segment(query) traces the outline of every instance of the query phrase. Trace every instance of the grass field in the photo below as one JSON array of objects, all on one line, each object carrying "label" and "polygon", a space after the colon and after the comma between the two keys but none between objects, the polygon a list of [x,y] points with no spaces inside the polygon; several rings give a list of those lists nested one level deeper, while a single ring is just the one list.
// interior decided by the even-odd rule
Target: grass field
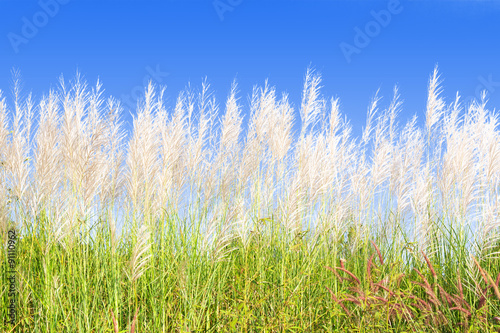
[{"label": "grass field", "polygon": [[[181,91],[172,111],[166,108],[162,91],[150,85],[137,109],[130,137],[121,122],[119,101],[103,98],[101,85],[89,88],[79,76],[37,101],[23,96],[16,83],[12,104],[0,99],[0,230],[4,246],[1,255],[1,332],[485,332],[500,332],[500,137],[497,112],[489,110],[484,100],[463,106],[459,96],[449,104],[443,100],[437,68],[429,78],[425,126],[418,128],[416,117],[402,127],[396,122],[403,105],[396,88],[391,102],[383,108],[378,94],[369,106],[362,137],[353,138],[350,125],[340,113],[340,100],[321,97],[319,74],[309,69],[306,75],[301,105],[295,110],[286,95],[279,96],[273,86],[256,87],[250,97],[248,130],[244,131],[243,107],[234,84],[221,115],[206,82],[198,91]],[[301,132],[293,133],[297,112],[300,116]]]}]

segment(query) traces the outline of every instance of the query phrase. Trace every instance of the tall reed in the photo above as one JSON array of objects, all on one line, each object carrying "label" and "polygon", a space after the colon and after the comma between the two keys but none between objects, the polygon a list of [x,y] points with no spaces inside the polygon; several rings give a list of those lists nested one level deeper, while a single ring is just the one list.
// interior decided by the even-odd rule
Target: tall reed
[{"label": "tall reed", "polygon": [[[397,87],[387,106],[377,92],[368,107],[367,122],[360,139],[353,137],[351,124],[342,116],[340,100],[321,96],[321,76],[311,68],[306,72],[302,99],[297,111],[287,94],[280,95],[268,82],[252,91],[249,99],[248,130],[244,132],[245,105],[240,99],[237,84],[233,82],[222,114],[206,80],[198,92],[190,86],[180,93],[172,108],[164,100],[165,91],[149,84],[134,116],[130,136],[123,124],[119,100],[104,97],[100,81],[90,89],[79,74],[70,85],[61,77],[59,90],[52,90],[36,103],[30,95],[25,99],[17,83],[12,107],[0,93],[0,227],[5,245],[8,229],[18,232],[16,302],[18,313],[15,325],[2,321],[2,330],[90,332],[126,328],[138,331],[276,331],[281,330],[332,331],[353,328],[357,323],[329,297],[351,290],[323,267],[336,267],[370,287],[372,274],[387,275],[386,289],[392,275],[431,279],[433,288],[460,288],[460,297],[472,307],[482,287],[475,282],[482,276],[498,274],[500,243],[500,138],[497,113],[488,109],[485,98],[464,106],[459,95],[448,104],[444,97],[437,67],[430,76],[424,128],[417,128],[417,115],[401,127],[396,121],[404,106]],[[374,267],[372,241],[377,244],[377,254],[395,265]],[[397,324],[384,322],[386,330],[413,326],[405,319]],[[483,297],[491,312],[499,309],[497,300]],[[459,322],[458,314],[443,313],[449,323]],[[10,302],[6,289],[0,291],[3,304]],[[7,250],[1,252],[3,269],[7,264]],[[493,321],[480,314],[482,326]],[[436,291],[426,288],[419,298]],[[2,274],[2,285],[7,285],[7,274]],[[300,122],[300,131],[294,132],[296,120]],[[419,320],[413,311],[411,320]]]}]

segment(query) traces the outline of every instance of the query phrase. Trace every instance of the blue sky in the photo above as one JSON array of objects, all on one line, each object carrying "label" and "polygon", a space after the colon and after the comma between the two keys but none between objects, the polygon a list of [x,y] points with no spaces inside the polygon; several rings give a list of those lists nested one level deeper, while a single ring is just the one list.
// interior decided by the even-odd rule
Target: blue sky
[{"label": "blue sky", "polygon": [[398,84],[404,103],[399,122],[402,126],[415,112],[423,125],[428,78],[437,63],[442,74],[445,95],[450,102],[458,89],[464,97],[474,97],[482,88],[488,91],[491,109],[500,107],[500,1],[368,1],[270,0],[138,1],[44,0],[38,1],[0,0],[0,88],[7,96],[11,96],[11,69],[18,68],[21,72],[26,93],[31,90],[37,98],[57,84],[60,73],[70,80],[78,69],[92,85],[99,76],[107,94],[121,99],[125,106],[134,103],[144,82],[151,78],[157,83],[167,85],[166,95],[172,102],[188,82],[197,87],[205,75],[223,106],[232,81],[237,80],[244,112],[248,113],[247,97],[254,84],[262,85],[266,78],[281,92],[288,92],[297,112],[306,68],[311,65],[323,75],[323,95],[340,97],[341,109],[353,126],[355,135],[359,135],[365,122],[368,103],[379,87],[383,96],[383,105],[389,104],[394,84]]}]

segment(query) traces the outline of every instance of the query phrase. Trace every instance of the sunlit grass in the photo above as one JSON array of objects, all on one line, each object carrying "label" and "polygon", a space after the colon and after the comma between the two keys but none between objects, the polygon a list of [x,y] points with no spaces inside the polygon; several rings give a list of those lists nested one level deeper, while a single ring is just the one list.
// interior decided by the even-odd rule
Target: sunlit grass
[{"label": "sunlit grass", "polygon": [[340,113],[338,99],[325,100],[320,94],[320,75],[308,69],[300,109],[301,130],[294,139],[293,127],[295,112],[286,95],[279,97],[273,87],[256,88],[251,95],[248,132],[242,133],[242,108],[233,85],[222,118],[206,82],[198,93],[182,91],[172,111],[165,106],[162,92],[149,85],[134,121],[132,135],[128,139],[121,124],[119,102],[102,97],[100,83],[90,90],[78,76],[70,86],[61,80],[61,90],[48,93],[37,105],[30,98],[22,99],[16,84],[13,109],[0,99],[0,225],[4,244],[8,244],[8,231],[16,230],[16,324],[10,324],[7,305],[11,303],[7,245],[2,252],[2,330],[8,332],[296,332],[432,332],[486,332],[500,329],[500,259],[500,139],[496,113],[487,109],[485,100],[462,106],[459,97],[448,105],[442,97],[437,69],[430,77],[425,129],[417,128],[415,118],[400,129],[396,120],[403,105],[396,88],[390,105],[382,109],[377,95],[369,106],[367,124],[360,139],[351,138],[351,129]]}]

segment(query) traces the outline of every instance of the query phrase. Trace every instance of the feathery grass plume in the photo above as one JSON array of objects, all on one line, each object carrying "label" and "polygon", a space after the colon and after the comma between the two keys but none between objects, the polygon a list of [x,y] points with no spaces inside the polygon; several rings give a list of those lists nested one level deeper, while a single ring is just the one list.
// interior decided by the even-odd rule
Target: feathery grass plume
[{"label": "feathery grass plume", "polygon": [[318,232],[331,230],[333,239],[337,239],[339,233],[344,231],[346,226],[342,224],[347,216],[349,200],[347,197],[349,192],[349,182],[350,176],[353,171],[354,161],[354,152],[355,146],[354,142],[349,140],[350,137],[351,127],[347,122],[342,120],[340,116],[339,105],[339,98],[331,100],[331,109],[328,128],[326,131],[325,142],[326,160],[325,175],[327,179],[330,179],[330,185],[326,192],[330,194],[326,201],[331,203],[326,208],[325,217],[325,222]]},{"label": "feathery grass plume", "polygon": [[41,209],[50,210],[52,205],[56,200],[60,201],[60,187],[62,183],[63,171],[62,159],[60,149],[60,144],[59,127],[60,123],[59,110],[59,99],[55,92],[51,91],[48,96],[43,97],[39,106],[40,113],[38,129],[36,133],[35,142],[36,146],[34,152],[34,185],[32,208],[36,216]]},{"label": "feathery grass plume", "polygon": [[[261,91],[254,85],[251,97],[250,106],[250,119],[248,125],[248,129],[242,153],[242,162],[240,168],[238,177],[241,183],[246,185],[249,180],[250,176],[260,168],[261,158],[265,157],[261,152],[261,142],[264,138],[262,136],[263,128],[265,125],[267,120],[265,114],[260,114],[259,102]],[[267,90],[267,81],[265,89]]]},{"label": "feathery grass plume", "polygon": [[[492,203],[491,195],[485,196],[485,201],[482,205],[482,217],[478,223],[478,231],[476,235],[475,247],[476,252],[480,254],[480,258],[485,256],[498,258],[500,254],[500,251],[493,251],[498,246],[500,239],[500,199]],[[500,188],[500,180],[497,180],[496,188]]]},{"label": "feathery grass plume", "polygon": [[327,193],[327,189],[333,181],[332,174],[328,172],[328,156],[324,153],[326,149],[326,141],[324,135],[320,134],[314,140],[311,134],[300,140],[298,144],[297,160],[296,164],[298,169],[297,174],[300,184],[301,190],[305,192],[307,199],[305,203],[307,209],[313,208],[317,200],[323,195]]},{"label": "feathery grass plume", "polygon": [[[443,178],[441,186],[442,192],[447,194],[443,196],[443,210],[445,223],[448,223],[458,237],[455,241],[463,247],[469,238],[468,233],[471,222],[475,218],[469,213],[476,214],[472,206],[473,202],[477,197],[477,165],[476,161],[477,157],[477,138],[471,131],[473,125],[472,120],[468,114],[466,120],[462,128],[455,128],[455,133],[450,133],[446,138],[446,150],[442,159],[442,168],[441,173],[437,176]],[[451,111],[451,116],[454,117],[455,111]]]},{"label": "feathery grass plume", "polygon": [[87,215],[90,210],[96,206],[96,197],[106,178],[108,166],[106,165],[110,162],[106,153],[108,142],[106,135],[108,122],[106,120],[104,115],[106,111],[103,105],[103,100],[102,95],[103,91],[101,82],[98,80],[95,87],[92,90],[89,96],[87,126],[86,132],[91,135],[89,136],[86,151],[86,156],[87,160],[85,164],[85,170],[82,187],[83,201],[84,208],[83,210]]},{"label": "feathery grass plume", "polygon": [[[206,139],[211,121],[211,115],[200,111],[199,115],[195,117],[194,113],[196,101],[196,95],[189,87],[186,94],[185,106],[187,110],[186,147],[184,151],[184,159],[183,163],[187,173],[184,177],[189,184],[192,185],[199,183],[202,178],[203,180],[203,173],[208,154],[205,148],[206,144]],[[195,132],[195,119],[198,118],[198,125]],[[205,87],[206,83],[204,83],[202,89],[209,89]]]},{"label": "feathery grass plume", "polygon": [[170,144],[172,144],[175,149],[180,150],[182,143],[182,134],[178,136],[175,141],[171,136],[167,112],[163,104],[161,104],[158,111],[156,123],[158,127],[159,135],[159,139],[160,173],[158,183],[158,195],[157,200],[160,202],[155,206],[166,207],[170,196],[173,190],[173,160],[180,158],[176,151],[171,148]]},{"label": "feathery grass plume", "polygon": [[61,128],[61,150],[64,166],[64,192],[63,196],[70,202],[70,227],[74,225],[79,213],[77,210],[79,204],[78,193],[80,189],[81,173],[83,168],[81,155],[83,150],[85,130],[83,120],[85,113],[85,105],[88,98],[86,90],[86,85],[82,80],[80,73],[77,73],[74,81],[71,87],[67,89],[64,79],[61,75],[59,82],[61,87],[63,115],[63,122]]},{"label": "feathery grass plume", "polygon": [[184,151],[186,143],[185,131],[186,123],[186,115],[184,105],[184,95],[181,91],[177,99],[173,116],[169,121],[166,110],[163,106],[159,107],[157,124],[159,128],[160,141],[161,171],[159,186],[159,191],[163,208],[166,203],[170,209],[177,209],[179,204],[180,197],[180,193],[186,181],[184,173],[183,160]]},{"label": "feathery grass plume", "polygon": [[[217,103],[216,99],[210,85],[205,77],[202,82],[201,86],[201,90],[198,95],[198,107],[200,114],[200,120],[203,116],[207,118],[205,125],[210,127],[208,129],[209,132],[208,139],[215,140],[215,135],[214,131],[215,129],[215,125],[214,121],[218,110]],[[212,146],[214,146],[212,141]]]},{"label": "feathery grass plume", "polygon": [[307,70],[304,81],[304,86],[302,94],[302,99],[300,111],[300,115],[302,124],[300,137],[305,137],[308,129],[311,128],[310,131],[312,131],[317,122],[320,120],[321,113],[324,108],[325,101],[320,97],[321,81],[321,76],[313,70],[310,66]]},{"label": "feathery grass plume", "polygon": [[399,89],[396,85],[393,90],[393,98],[389,107],[388,108],[387,113],[389,116],[389,138],[391,143],[393,143],[396,135],[397,124],[396,120],[401,110],[401,105],[402,107],[403,102],[399,93]]},{"label": "feathery grass plume", "polygon": [[147,270],[149,261],[152,256],[149,250],[150,250],[151,245],[150,241],[151,237],[150,233],[149,228],[144,222],[138,229],[136,235],[136,242],[133,249],[129,263],[130,265],[130,275],[127,271],[127,275],[132,283],[133,283]]},{"label": "feathery grass plume", "polygon": [[261,200],[264,197],[268,198],[272,189],[267,188],[265,179],[270,176],[266,174],[270,159],[269,142],[269,135],[272,129],[270,128],[269,117],[276,103],[275,87],[269,87],[267,80],[263,89],[258,89],[254,87],[251,100],[250,111],[250,120],[247,135],[242,153],[241,162],[238,174],[238,178],[241,185],[249,187],[250,197],[249,199],[252,204],[253,209],[252,214],[258,218],[265,214],[268,207],[266,207],[267,199]]},{"label": "feathery grass plume", "polygon": [[495,181],[494,177],[500,175],[500,136],[497,131],[499,124],[499,116],[490,113],[488,117],[488,122],[483,124],[483,126],[476,127],[476,135],[479,139],[480,151],[479,162],[481,163],[480,170],[484,171],[479,174],[483,177],[482,181],[484,185],[489,185],[491,181]]},{"label": "feathery grass plume", "polygon": [[428,138],[428,142],[430,142],[430,139],[434,125],[440,120],[444,110],[445,106],[445,102],[441,97],[442,89],[441,85],[440,76],[438,73],[438,67],[436,66],[429,80],[428,91],[428,97],[426,111],[426,126]]},{"label": "feathery grass plume", "polygon": [[269,145],[273,156],[273,164],[283,160],[291,148],[292,140],[292,130],[294,118],[293,113],[293,109],[288,100],[288,95],[284,94],[279,101],[272,112],[270,122],[273,129],[270,133]]},{"label": "feathery grass plume", "polygon": [[220,170],[220,182],[219,191],[222,200],[227,200],[229,194],[231,189],[235,189],[236,185],[237,176],[236,172],[239,164],[239,154],[240,150],[239,137],[241,133],[242,118],[240,112],[240,107],[237,102],[236,96],[237,88],[236,82],[233,82],[231,89],[230,95],[226,103],[226,111],[222,120],[222,129],[219,150],[218,163]]},{"label": "feathery grass plume", "polygon": [[[372,160],[372,165],[370,168],[370,163],[368,162],[367,149],[372,137],[373,125],[373,119],[378,112],[378,105],[381,98],[379,95],[379,90],[377,90],[370,103],[368,108],[366,126],[363,130],[361,143],[358,149],[358,163],[356,163],[356,172],[351,177],[351,187],[353,194],[353,198],[357,198],[358,202],[353,202],[353,206],[357,205],[358,213],[357,220],[361,221],[367,212],[370,206],[369,198],[371,196],[375,197],[376,193],[375,186],[369,186],[371,180],[377,182],[379,181],[377,173],[375,169],[375,174],[370,173],[370,169],[378,167],[376,165]],[[369,225],[366,220],[364,226],[357,222],[354,228],[357,233]],[[384,121],[384,117],[380,117],[379,120],[378,132],[381,133],[382,125],[381,125]],[[352,249],[356,247],[357,241],[354,241]]]},{"label": "feathery grass plume", "polygon": [[218,147],[217,155],[210,165],[211,169],[206,169],[204,174],[208,174],[207,181],[205,185],[205,203],[203,209],[208,209],[209,202],[214,202],[211,218],[207,220],[206,226],[206,230],[203,236],[204,242],[204,246],[211,255],[214,260],[222,259],[224,250],[233,237],[234,230],[231,230],[231,221],[232,217],[226,220],[228,206],[233,204],[235,193],[232,191],[238,191],[237,177],[235,173],[238,163],[240,147],[238,140],[241,130],[242,119],[240,113],[240,107],[237,102],[236,95],[237,86],[234,80],[231,89],[230,94],[226,102],[226,111],[222,119],[221,126],[222,126],[220,139]]},{"label": "feathery grass plume", "polygon": [[294,163],[297,169],[292,179],[291,193],[289,193],[289,199],[293,205],[294,209],[288,213],[291,219],[288,223],[293,222],[293,226],[291,229],[300,231],[302,224],[301,217],[308,218],[302,214],[308,211],[305,203],[308,198],[308,186],[312,184],[313,180],[309,179],[309,170],[308,165],[309,158],[308,153],[312,145],[312,136],[308,135],[305,139],[298,139],[300,140],[298,144]]},{"label": "feathery grass plume", "polygon": [[373,186],[373,190],[376,192],[378,187],[385,183],[386,181],[390,179],[391,175],[393,160],[393,147],[388,139],[383,137],[380,141],[376,140],[371,165],[371,178]]},{"label": "feathery grass plume", "polygon": [[388,142],[391,149],[390,153],[392,157],[391,160],[391,166],[387,176],[385,177],[381,175],[381,178],[385,178],[389,180],[389,200],[391,200],[391,195],[396,195],[396,212],[400,213],[400,207],[397,202],[401,203],[400,197],[401,189],[398,185],[402,184],[404,182],[401,178],[406,174],[407,164],[408,160],[404,161],[401,160],[401,156],[397,154],[399,148],[396,140],[396,130],[398,125],[396,121],[402,102],[399,95],[397,86],[395,86],[393,90],[393,98],[390,105],[384,112],[384,117],[388,120],[389,124],[387,128],[388,133],[384,135],[387,142]]},{"label": "feathery grass plume", "polygon": [[59,97],[53,90],[48,95],[43,97],[39,105],[40,114],[38,127],[35,138],[34,161],[33,165],[34,171],[34,175],[31,194],[31,208],[34,218],[42,218],[43,214],[46,218],[44,228],[51,231],[46,250],[47,251],[49,246],[60,243],[64,245],[63,237],[68,231],[66,211],[67,207],[66,199],[62,194],[62,190],[64,175],[64,168],[61,150],[60,132]]},{"label": "feathery grass plume", "polygon": [[101,105],[102,85],[98,80],[91,92],[87,91],[87,85],[78,72],[70,90],[66,89],[64,78],[60,78],[64,113],[62,127],[61,150],[64,166],[65,195],[70,201],[70,215],[71,227],[81,226],[74,222],[84,222],[91,223],[91,212],[95,205],[96,196],[105,176],[103,167],[104,159],[103,153],[105,125],[101,116]]},{"label": "feathery grass plume", "polygon": [[340,110],[340,103],[339,98],[333,99],[335,98],[331,98],[331,108],[329,120],[329,125],[328,130],[329,136],[330,138],[334,138],[336,137],[336,133],[345,126],[347,125],[342,122],[342,120]]},{"label": "feathery grass plume", "polygon": [[325,130],[318,134],[314,129],[318,122],[323,119],[322,125],[325,127],[326,108],[326,101],[320,97],[321,81],[321,76],[312,69],[308,68],[305,78],[300,111],[302,126],[297,146],[295,163],[297,168],[297,175],[299,182],[299,188],[308,197],[305,210],[313,206],[315,201],[324,193],[332,181],[332,174],[328,172],[327,161],[327,156],[324,152],[327,146]]},{"label": "feathery grass plume", "polygon": [[133,124],[133,135],[129,142],[126,162],[127,166],[125,177],[126,181],[127,191],[130,201],[132,217],[133,224],[137,223],[137,219],[143,218],[149,224],[152,212],[152,206],[154,198],[158,165],[157,153],[158,149],[158,138],[154,112],[157,106],[155,100],[155,92],[151,81],[145,93],[145,99],[139,109],[137,117],[134,117]]},{"label": "feathery grass plume", "polygon": [[[427,193],[432,202],[436,202],[434,185],[438,182],[441,163],[444,139],[441,128],[434,127],[441,119],[445,109],[445,102],[441,96],[442,90],[440,78],[438,74],[438,67],[436,66],[429,80],[428,91],[428,97],[426,109],[426,131],[427,135],[426,154],[427,159],[425,168],[428,169],[428,185]],[[431,206],[429,204],[426,213],[421,210],[417,219],[421,219],[416,230],[418,229],[419,247],[432,257],[437,252],[437,244],[442,237],[442,228],[437,227],[436,221],[429,218],[432,215],[438,216],[438,212],[432,212]],[[421,191],[423,184],[421,182]]]},{"label": "feathery grass plume", "polygon": [[[397,90],[395,90],[395,95],[391,104],[378,118],[375,129],[373,153],[371,164],[371,170],[370,174],[372,183],[373,197],[378,197],[377,192],[382,190],[385,187],[380,187],[385,184],[387,180],[390,180],[389,187],[389,196],[391,195],[392,185],[396,176],[394,168],[395,159],[394,158],[394,151],[395,149],[393,139],[394,124],[393,124],[399,101],[398,100]],[[375,98],[370,109],[371,114],[372,110],[376,110],[376,105],[378,98]],[[390,205],[390,197],[388,198],[380,198],[380,200],[386,200],[386,205]],[[383,202],[379,202],[379,210],[378,214],[380,217]],[[377,226],[385,229],[385,226],[380,224]],[[386,219],[389,218],[385,216],[382,218]]]},{"label": "feathery grass plume", "polygon": [[[498,253],[488,253],[493,247],[497,245],[500,238],[500,222],[498,218],[498,213],[500,209],[498,200],[495,200],[500,179],[500,169],[498,165],[500,162],[500,137],[497,132],[498,124],[498,115],[492,115],[486,108],[486,103],[485,94],[483,94],[481,103],[477,102],[473,103],[470,107],[472,114],[473,121],[470,125],[470,135],[475,138],[474,157],[474,164],[476,177],[474,178],[475,184],[474,188],[468,191],[476,190],[475,193],[466,193],[469,195],[464,197],[464,205],[470,204],[475,202],[477,207],[476,213],[478,217],[477,225],[478,231],[476,234],[476,244],[480,247],[476,249],[478,256],[487,255],[497,255]],[[469,188],[473,187],[469,183]]]},{"label": "feathery grass plume", "polygon": [[0,91],[0,231],[1,235],[7,235],[6,231],[8,226],[8,199],[7,197],[8,193],[7,189],[6,168],[7,151],[8,139],[9,132],[7,120],[7,107],[5,99],[1,90]]},{"label": "feathery grass plume", "polygon": [[460,95],[457,91],[454,102],[450,105],[449,112],[447,112],[443,118],[443,135],[449,136],[455,132],[460,124],[459,114],[463,111],[463,108],[460,101]]},{"label": "feathery grass plume", "polygon": [[[328,121],[328,129],[324,131],[326,132],[327,153],[329,160],[330,167],[328,169],[333,175],[337,175],[343,168],[339,166],[339,162],[343,160],[345,150],[341,149],[346,147],[346,140],[342,140],[344,136],[338,134],[343,127],[344,129],[344,133],[351,130],[350,126],[342,120],[340,112],[339,99],[335,99],[331,99],[330,115]],[[348,133],[346,137],[350,137]]]},{"label": "feathery grass plume", "polygon": [[371,182],[370,186],[373,194],[372,195],[373,199],[378,201],[378,207],[372,207],[376,210],[377,218],[376,228],[386,236],[392,237],[391,234],[394,230],[392,219],[386,212],[391,214],[383,207],[392,206],[391,199],[390,183],[388,190],[386,185],[387,181],[394,180],[397,175],[393,170],[395,155],[393,154],[394,148],[386,138],[381,142],[376,144],[373,154],[374,154],[370,172],[371,178]]},{"label": "feathery grass plume", "polygon": [[[452,172],[453,168],[451,160],[448,156],[454,156],[449,153],[447,157],[445,152],[445,155],[442,160],[437,180],[437,185],[440,191],[443,204],[443,206],[449,206],[448,200],[452,190],[454,182],[456,181],[454,172]],[[459,126],[459,120],[458,116],[461,111],[461,108],[459,100],[460,96],[457,94],[455,101],[451,110],[443,119],[443,135],[447,144],[454,141],[460,131]],[[448,146],[446,151],[449,151]]]},{"label": "feathery grass plume", "polygon": [[[259,113],[266,116],[266,123],[260,136],[260,149],[263,156],[261,165],[259,165],[259,172],[254,173],[253,181],[255,185],[251,191],[252,197],[252,202],[258,202],[255,212],[256,218],[271,215],[272,201],[276,188],[276,182],[274,172],[274,161],[272,157],[272,149],[271,145],[272,133],[276,130],[273,126],[273,122],[276,116],[279,101],[277,99],[275,87],[271,87],[268,94],[264,92],[260,100]],[[257,196],[261,198],[256,199]]]},{"label": "feathery grass plume", "polygon": [[370,105],[368,109],[367,114],[366,126],[363,130],[362,137],[362,144],[367,145],[372,135],[371,134],[373,130],[373,124],[372,126],[374,116],[377,114],[378,110],[378,104],[381,99],[381,97],[379,97],[379,90],[377,90],[374,96],[371,100]]},{"label": "feathery grass plume", "polygon": [[424,155],[424,143],[421,131],[416,128],[416,115],[405,126],[401,134],[399,143],[397,148],[400,153],[395,155],[396,162],[394,174],[395,172],[399,176],[395,179],[391,179],[391,181],[394,185],[394,189],[397,199],[397,213],[404,216],[411,205],[411,200],[414,194],[413,191],[413,181],[420,169],[420,165]]},{"label": "feathery grass plume", "polygon": [[9,129],[8,131],[7,107],[6,103],[5,98],[2,91],[0,89],[0,164],[4,168],[6,157],[6,146],[7,148]]},{"label": "feathery grass plume", "polygon": [[[213,185],[213,180],[209,179],[211,175],[209,171],[212,167],[215,153],[213,148],[215,145],[213,141],[215,136],[214,130],[216,117],[218,111],[218,107],[213,94],[210,89],[210,86],[206,79],[202,82],[201,92],[198,95],[198,107],[199,113],[198,122],[197,139],[195,143],[194,148],[197,153],[196,171],[194,174],[194,188],[197,192],[197,197],[199,198],[207,185],[211,182]],[[214,190],[212,189],[207,191],[210,192]]]},{"label": "feathery grass plume", "polygon": [[34,104],[30,93],[27,98],[23,100],[21,94],[21,83],[20,74],[17,70],[13,72],[14,82],[14,105],[15,111],[10,139],[7,145],[5,164],[7,175],[6,183],[10,185],[11,192],[10,197],[12,201],[13,208],[13,212],[19,220],[23,221],[23,225],[27,216],[22,215],[30,214],[29,199],[26,194],[30,186],[29,178],[30,170],[31,130],[33,121],[34,111],[33,112]]},{"label": "feathery grass plume", "polygon": [[471,122],[472,123],[466,123],[463,131],[459,132],[459,136],[461,134],[453,144],[455,144],[455,155],[452,159],[454,167],[453,170],[457,180],[457,188],[460,194],[461,192],[460,210],[461,214],[466,215],[470,206],[473,202],[477,186],[476,183],[478,162],[477,164],[478,141],[478,137],[474,135],[473,128],[477,125]]},{"label": "feathery grass plume", "polygon": [[268,139],[268,148],[270,153],[264,177],[264,188],[262,194],[264,198],[264,207],[268,207],[268,211],[264,213],[267,216],[272,215],[272,211],[278,197],[284,195],[287,179],[290,170],[289,159],[289,153],[293,139],[291,131],[294,119],[293,113],[293,109],[289,103],[287,94],[282,94],[281,100],[274,101],[274,106],[268,109],[268,121],[270,128]]},{"label": "feathery grass plume", "polygon": [[306,193],[302,186],[302,182],[298,177],[293,177],[283,200],[279,199],[278,203],[281,220],[286,232],[290,235],[294,235],[296,233],[301,231],[302,225],[302,221],[301,219],[305,212],[306,208],[304,203],[306,199]]},{"label": "feathery grass plume", "polygon": [[125,156],[123,146],[125,135],[120,118],[122,110],[120,103],[109,97],[106,107],[107,111],[107,116],[104,121],[106,125],[104,135],[105,144],[103,153],[104,157],[107,162],[102,164],[103,170],[103,181],[100,187],[98,196],[100,199],[100,214],[103,220],[107,221],[110,233],[112,248],[115,249],[117,240],[116,229],[117,217],[112,213],[123,208],[121,198],[124,191],[125,181],[123,170],[123,165],[125,161]]},{"label": "feathery grass plume", "polygon": [[[354,325],[397,331],[425,331],[431,324],[436,331],[457,326],[489,331],[498,311],[498,252],[499,236],[500,141],[497,115],[491,116],[484,98],[469,105],[462,119],[459,94],[450,105],[428,106],[442,116],[431,116],[421,130],[416,127],[416,115],[400,130],[395,120],[402,104],[396,87],[391,103],[380,114],[378,92],[368,106],[367,125],[360,140],[351,137],[351,126],[340,114],[340,99],[329,99],[328,108],[319,94],[320,76],[311,71],[306,76],[301,113],[303,129],[293,141],[293,110],[287,95],[278,96],[273,86],[254,87],[250,102],[251,114],[248,133],[241,143],[243,107],[237,97],[236,84],[232,84],[220,122],[215,118],[219,107],[203,81],[201,92],[181,91],[171,116],[164,101],[164,91],[148,86],[134,121],[132,137],[125,140],[120,121],[120,104],[112,99],[104,100],[99,82],[94,90],[88,89],[79,75],[68,90],[62,81],[60,93],[49,92],[36,106],[18,98],[18,113],[14,115],[14,127],[8,121],[11,115],[0,92],[0,184],[0,222],[4,231],[10,218],[23,218],[28,228],[19,231],[18,254],[22,277],[18,282],[20,317],[32,319],[19,322],[19,330],[32,331],[44,326],[59,332],[75,326],[87,331],[107,325],[119,330],[117,319],[130,318],[129,329],[137,329],[137,304],[147,314],[140,323],[154,331],[247,329],[284,330],[307,323],[306,331],[345,330]],[[28,170],[23,196],[29,207],[8,202],[12,180],[20,175],[16,165]],[[28,131],[31,109],[40,111],[40,121],[33,143]],[[430,100],[442,100],[436,72],[431,77]],[[99,303],[121,312],[111,325],[110,317]],[[330,297],[341,306],[330,310],[324,300]],[[331,266],[335,277],[315,268]],[[94,214],[105,224],[93,229]],[[34,164],[22,159],[32,149]],[[50,317],[65,318],[64,322],[45,320]],[[370,238],[380,245],[371,250]],[[124,220],[120,236],[116,225]],[[8,165],[13,150],[15,165]],[[84,217],[87,223],[75,224]]]},{"label": "feathery grass plume", "polygon": [[210,257],[213,263],[224,259],[232,251],[237,249],[233,247],[229,247],[231,243],[234,239],[239,238],[243,244],[244,248],[248,246],[249,236],[248,219],[249,217],[245,210],[243,199],[240,197],[235,199],[235,202],[231,204],[218,201],[213,210],[213,214],[210,220],[207,224],[207,229],[203,235],[203,249]]},{"label": "feathery grass plume", "polygon": [[57,200],[53,202],[53,203],[48,212],[47,216],[50,220],[51,218],[49,228],[54,231],[48,235],[48,243],[45,250],[48,251],[50,246],[60,244],[65,249],[72,244],[72,239],[66,236],[74,232],[73,228],[71,212],[70,207],[69,209],[70,202],[66,200]]}]

